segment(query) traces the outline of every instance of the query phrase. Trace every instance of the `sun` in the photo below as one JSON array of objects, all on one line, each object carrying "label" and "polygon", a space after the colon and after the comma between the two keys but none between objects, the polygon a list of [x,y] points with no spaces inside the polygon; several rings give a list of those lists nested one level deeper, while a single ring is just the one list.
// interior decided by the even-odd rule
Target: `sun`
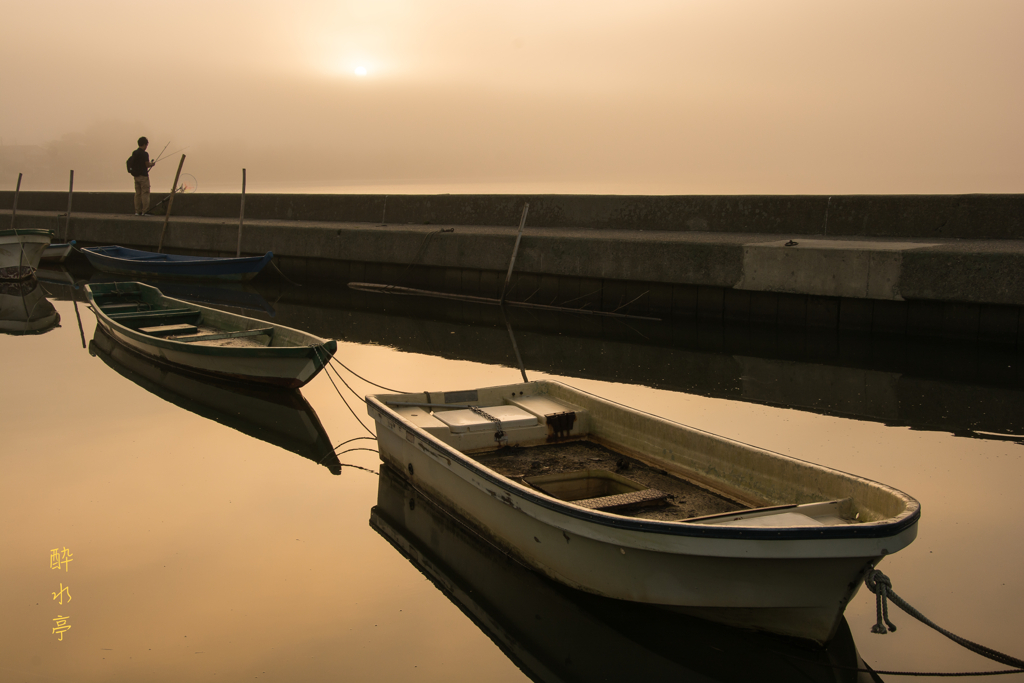
[{"label": "sun", "polygon": [[354,69],[355,75],[359,77],[363,77],[367,75],[368,72],[366,66],[359,66]]}]

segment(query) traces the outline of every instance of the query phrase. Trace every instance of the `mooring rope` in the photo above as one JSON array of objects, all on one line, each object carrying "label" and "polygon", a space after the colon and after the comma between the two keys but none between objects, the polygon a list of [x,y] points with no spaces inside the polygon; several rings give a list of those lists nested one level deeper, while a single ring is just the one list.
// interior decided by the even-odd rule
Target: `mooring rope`
[{"label": "mooring rope", "polygon": [[286,276],[274,262],[273,259],[269,263],[281,276],[281,277],[290,284],[301,287],[302,285],[293,281]]},{"label": "mooring rope", "polygon": [[1005,665],[1016,667],[1016,670],[995,673],[1024,673],[1024,661],[981,645],[956,635],[934,623],[896,594],[892,589],[892,581],[884,574],[876,569],[869,572],[865,579],[865,586],[876,595],[876,606],[877,620],[871,632],[883,634],[897,630],[888,617],[888,601],[890,600],[911,616],[967,649],[987,658]]},{"label": "mooring rope", "polygon": [[406,392],[385,387],[375,383],[359,375],[335,358],[331,358],[331,362],[336,363],[345,369],[350,373],[359,379],[375,387],[394,393],[416,393],[414,392]]},{"label": "mooring rope", "polygon": [[[362,422],[356,413],[348,403],[332,377],[331,377],[329,372],[325,373],[335,389],[338,395],[356,420],[371,436],[375,436],[374,432]],[[322,367],[329,367],[320,357],[322,345],[316,345],[314,347],[318,360],[321,360]],[[325,349],[322,353],[326,353]]]}]

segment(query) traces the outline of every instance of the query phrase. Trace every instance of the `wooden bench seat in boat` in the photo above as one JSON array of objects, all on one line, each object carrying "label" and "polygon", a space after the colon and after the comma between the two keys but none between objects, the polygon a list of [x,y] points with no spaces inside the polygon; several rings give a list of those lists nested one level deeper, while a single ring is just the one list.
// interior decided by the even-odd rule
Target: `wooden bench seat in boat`
[{"label": "wooden bench seat in boat", "polygon": [[794,504],[765,507],[685,519],[675,520],[679,522],[725,526],[793,527],[798,526],[835,526],[856,523],[856,518],[852,519],[848,516],[852,505],[850,498],[798,505]]},{"label": "wooden bench seat in boat", "polygon": [[130,328],[137,329],[144,327],[152,327],[176,324],[186,324],[197,325],[201,322],[202,316],[201,312],[187,308],[178,309],[157,309],[148,311],[128,312],[109,314],[108,317],[117,322]]},{"label": "wooden bench seat in boat", "polygon": [[589,509],[607,511],[621,510],[648,505],[666,500],[668,494],[653,488],[647,488],[641,490],[618,494],[572,501],[576,505]]},{"label": "wooden bench seat in boat", "polygon": [[268,327],[249,330],[231,331],[227,331],[212,333],[207,333],[176,337],[173,341],[186,342],[212,341],[226,339],[252,337],[264,335],[270,337],[273,333],[273,328]]},{"label": "wooden bench seat in boat", "polygon": [[170,324],[143,328],[139,328],[140,332],[153,336],[168,336],[178,334],[186,334],[196,332],[198,328],[194,325],[188,324]]},{"label": "wooden bench seat in boat", "polygon": [[141,302],[131,302],[125,303],[103,305],[101,309],[109,315],[113,313],[139,311],[147,311],[152,310],[152,305]]},{"label": "wooden bench seat in boat", "polygon": [[[199,312],[189,308],[176,308],[174,309],[166,308],[162,309],[123,312],[107,314],[111,319],[119,321],[138,320],[142,320],[152,317],[182,315],[186,314],[199,315]],[[108,309],[104,308],[105,312]]]}]

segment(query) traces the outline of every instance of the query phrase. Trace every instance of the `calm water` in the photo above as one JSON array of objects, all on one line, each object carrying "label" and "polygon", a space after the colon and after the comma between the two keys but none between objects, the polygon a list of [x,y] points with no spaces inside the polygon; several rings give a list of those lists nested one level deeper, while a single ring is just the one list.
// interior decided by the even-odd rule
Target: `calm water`
[{"label": "calm water", "polygon": [[[647,680],[850,680],[807,661],[819,656],[791,645],[588,598],[538,579],[492,556],[423,503],[406,519],[411,493],[386,476],[314,461],[322,446],[367,436],[371,423],[358,399],[339,383],[352,414],[324,372],[289,401],[227,391],[139,365],[120,365],[94,336],[95,318],[80,302],[81,334],[69,288],[45,285],[61,325],[41,335],[0,335],[7,387],[0,395],[0,510],[4,516],[0,565],[0,679],[12,681],[437,681],[620,680],[637,671]],[[650,344],[656,330],[581,321],[511,320],[530,379],[555,378],[658,415],[893,485],[923,502],[918,541],[881,564],[898,593],[935,621],[964,637],[1020,657],[1024,571],[1019,519],[1024,518],[1024,449],[1013,439],[967,437],[1015,428],[1004,407],[1017,400],[1016,388],[930,376],[911,383],[897,370],[850,365],[840,372],[807,373],[813,362]],[[337,358],[358,375],[396,390],[458,389],[520,380],[504,323],[483,313],[422,303],[399,305],[381,298],[352,299],[348,291],[264,289],[253,313],[341,340]],[[970,671],[1005,668],[967,652],[893,608],[896,634],[873,635],[874,598],[862,589],[846,612],[853,641],[864,661],[879,670]],[[815,387],[814,377],[861,377],[844,405],[783,406],[746,385],[766,367],[780,380]],[[894,394],[908,406],[931,404],[930,411],[894,410],[870,381],[897,375]],[[356,449],[339,455],[341,463],[378,471],[376,453]],[[343,378],[359,396],[375,390],[343,369]],[[374,448],[376,442],[356,439],[339,449]],[[775,389],[774,396],[807,396],[814,391]],[[58,615],[70,629],[54,635]],[[1002,373],[1016,372],[1012,356]]]}]

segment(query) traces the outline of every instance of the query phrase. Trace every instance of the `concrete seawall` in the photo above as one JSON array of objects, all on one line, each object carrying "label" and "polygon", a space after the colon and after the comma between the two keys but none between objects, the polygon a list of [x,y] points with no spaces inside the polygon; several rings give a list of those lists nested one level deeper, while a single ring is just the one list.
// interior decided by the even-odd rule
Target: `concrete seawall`
[{"label": "concrete seawall", "polygon": [[[434,225],[517,226],[524,202],[530,202],[529,227],[787,235],[818,235],[842,237],[998,239],[1024,239],[1024,195],[857,195],[835,196],[643,196],[567,195],[344,195],[252,194],[246,196],[246,215],[249,219]],[[239,194],[179,194],[174,201],[174,215],[234,219],[239,215]],[[74,194],[74,212],[119,214],[132,212],[132,193],[82,192]],[[67,192],[23,192],[18,202],[21,210],[65,212],[67,205]],[[11,209],[14,192],[0,191],[0,209]],[[153,204],[166,195],[154,190]]]},{"label": "concrete seawall", "polygon": [[[361,281],[491,297],[499,296],[511,255],[523,202],[530,201],[530,210],[513,277],[510,299],[672,318],[696,318],[755,324],[836,328],[877,333],[952,337],[1010,344],[1023,342],[1021,308],[1024,304],[1024,195],[788,197],[692,197],[251,195],[247,197],[243,253],[273,251],[288,278],[340,284]],[[164,240],[164,250],[180,253],[234,255],[239,195],[194,195],[178,196]],[[160,240],[163,218],[124,215],[131,206],[131,193],[80,193],[75,195],[70,237],[84,243],[154,248]],[[24,227],[59,228],[56,216],[68,207],[65,193],[21,193],[17,222]],[[14,193],[0,193],[0,207],[10,206]]]}]

